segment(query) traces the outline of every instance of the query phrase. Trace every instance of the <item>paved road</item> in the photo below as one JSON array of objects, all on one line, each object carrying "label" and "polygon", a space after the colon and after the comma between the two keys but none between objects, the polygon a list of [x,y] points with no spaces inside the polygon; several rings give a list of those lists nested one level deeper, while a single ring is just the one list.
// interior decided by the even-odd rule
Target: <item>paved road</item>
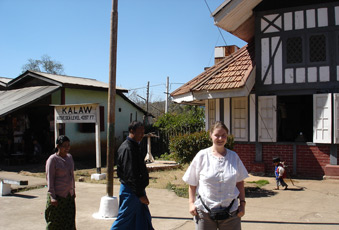
[{"label": "paved road", "polygon": [[[274,186],[274,178],[269,178],[255,177],[251,176],[247,181],[262,179],[266,179],[272,182],[264,187],[269,191],[265,193],[259,193],[255,190],[247,200],[246,214],[244,218],[242,226],[244,230],[269,230],[273,229],[283,230],[287,229],[292,230],[296,229],[329,230],[339,229],[339,180],[298,180],[294,182],[296,186],[294,186],[288,181],[290,189],[286,191],[282,190],[272,192],[271,190]],[[0,197],[0,230],[13,230],[20,229],[33,230],[45,229],[44,212],[47,188],[42,188],[21,192],[10,196]],[[175,229],[187,230],[194,229],[194,225],[188,212],[187,199],[177,197],[174,193],[164,189],[146,189],[151,202],[150,207],[151,213],[153,217],[153,225],[156,230],[177,230]],[[106,185],[100,184],[83,183],[77,182],[76,185],[77,196],[76,200],[77,206],[77,214],[76,221],[78,230],[99,229],[109,229],[114,220],[102,220],[93,218],[92,215],[99,211],[101,197],[105,196]],[[0,178],[4,177],[12,179],[24,179],[28,180],[30,185],[46,184],[44,178],[28,177],[16,173],[0,171]],[[118,196],[119,186],[114,186],[114,195]]]}]

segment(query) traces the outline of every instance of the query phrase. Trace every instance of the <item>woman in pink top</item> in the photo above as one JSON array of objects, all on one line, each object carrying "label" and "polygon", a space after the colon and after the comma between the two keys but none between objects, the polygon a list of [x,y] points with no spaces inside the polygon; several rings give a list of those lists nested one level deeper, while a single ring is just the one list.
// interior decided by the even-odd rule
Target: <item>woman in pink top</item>
[{"label": "woman in pink top", "polygon": [[45,217],[47,224],[46,229],[51,230],[57,229],[70,230],[76,229],[75,224],[75,192],[74,169],[74,163],[71,154],[69,154],[70,146],[70,141],[68,137],[62,135],[58,137],[56,143],[55,154],[52,154],[48,159],[46,163],[46,176],[48,188],[47,203],[45,213]]}]

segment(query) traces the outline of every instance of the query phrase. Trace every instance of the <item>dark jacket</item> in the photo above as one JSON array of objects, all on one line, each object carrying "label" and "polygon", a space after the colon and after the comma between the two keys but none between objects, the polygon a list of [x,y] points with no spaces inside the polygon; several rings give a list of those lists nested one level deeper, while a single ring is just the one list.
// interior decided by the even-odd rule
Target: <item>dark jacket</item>
[{"label": "dark jacket", "polygon": [[118,177],[120,178],[120,182],[126,185],[139,197],[145,196],[145,189],[149,183],[149,176],[146,165],[144,161],[144,157],[141,152],[139,144],[131,139],[127,138],[121,145],[118,150],[117,171]]}]

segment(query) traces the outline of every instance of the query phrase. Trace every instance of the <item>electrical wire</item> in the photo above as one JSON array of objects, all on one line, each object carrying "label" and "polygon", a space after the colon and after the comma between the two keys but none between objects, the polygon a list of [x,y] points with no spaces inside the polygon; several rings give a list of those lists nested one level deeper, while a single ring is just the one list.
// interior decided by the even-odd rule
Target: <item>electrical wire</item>
[{"label": "electrical wire", "polygon": [[[217,25],[217,28],[226,46],[227,46],[227,43],[219,27]],[[207,2],[207,0],[204,0],[205,3],[211,15],[212,15],[212,12]]]}]

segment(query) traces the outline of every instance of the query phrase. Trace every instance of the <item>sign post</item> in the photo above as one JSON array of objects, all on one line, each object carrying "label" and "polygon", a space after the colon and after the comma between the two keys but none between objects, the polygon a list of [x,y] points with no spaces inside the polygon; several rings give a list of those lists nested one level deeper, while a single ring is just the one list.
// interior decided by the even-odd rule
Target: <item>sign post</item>
[{"label": "sign post", "polygon": [[55,123],[55,142],[59,134],[59,124],[64,123],[95,123],[95,128],[96,150],[96,162],[97,174],[92,174],[91,179],[101,180],[106,178],[106,174],[101,174],[101,161],[100,128],[100,119],[99,108],[98,103],[93,103],[89,104],[81,104],[59,105],[54,105]]}]

